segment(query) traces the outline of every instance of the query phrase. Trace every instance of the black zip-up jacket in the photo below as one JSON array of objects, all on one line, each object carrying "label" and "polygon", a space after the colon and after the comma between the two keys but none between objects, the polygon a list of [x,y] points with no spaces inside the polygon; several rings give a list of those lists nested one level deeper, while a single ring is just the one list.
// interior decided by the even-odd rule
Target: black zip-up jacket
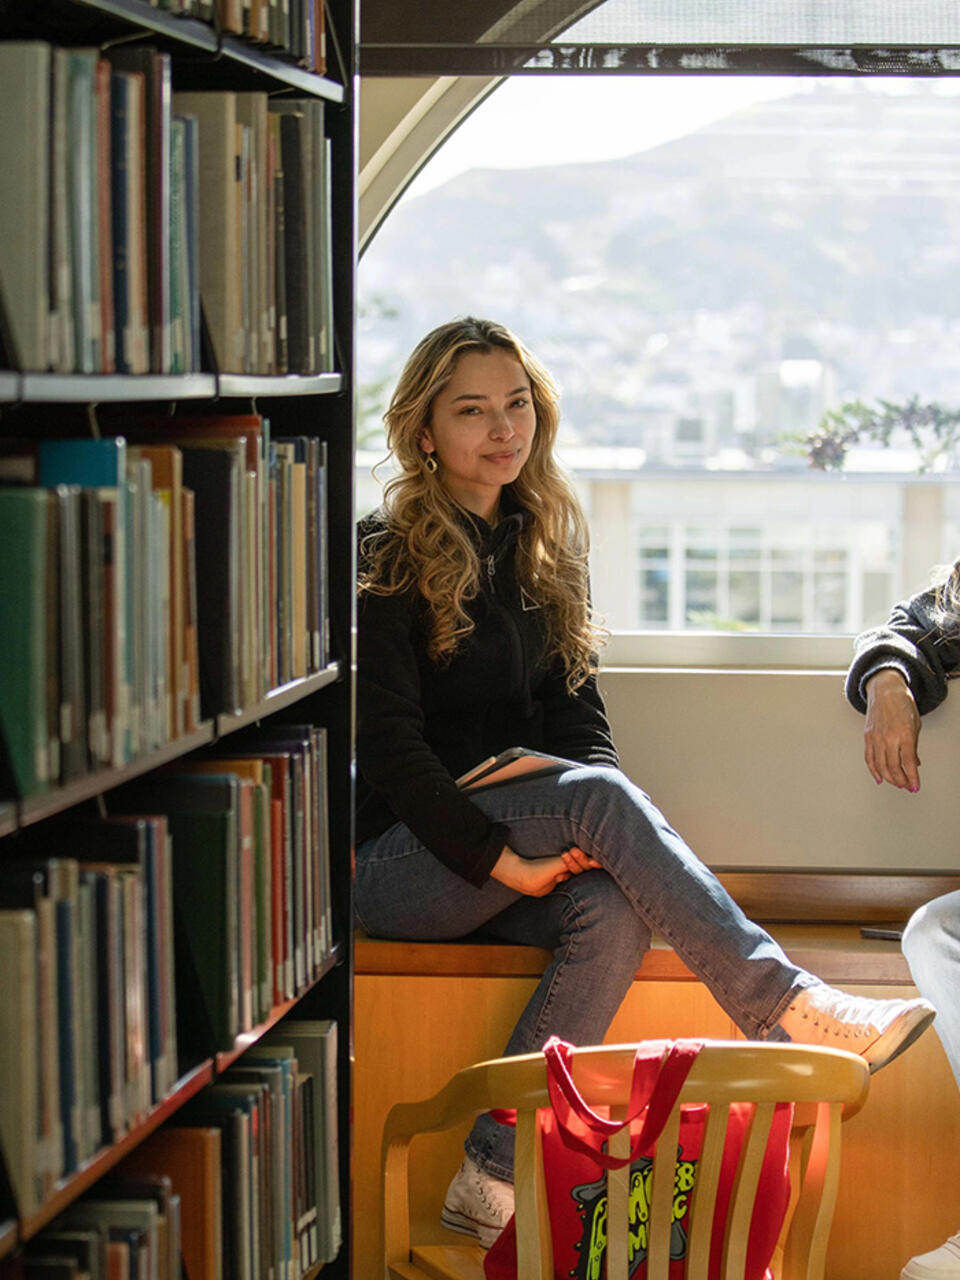
[{"label": "black zip-up jacket", "polygon": [[[560,665],[546,663],[543,617],[535,601],[521,590],[515,573],[515,551],[527,514],[504,490],[504,516],[494,528],[465,512],[463,518],[475,541],[483,569],[480,593],[468,608],[475,627],[446,664],[433,664],[426,652],[427,605],[416,591],[389,596],[361,593],[358,606],[357,754],[359,767],[356,838],[359,845],[401,820],[441,862],[474,885],[482,885],[510,837],[507,824],[492,822],[453,781],[479,762],[511,746],[523,746],[580,762],[618,768],[619,763],[595,677],[569,695]],[[362,564],[364,537],[385,528],[383,516],[376,512],[359,524]]]}]

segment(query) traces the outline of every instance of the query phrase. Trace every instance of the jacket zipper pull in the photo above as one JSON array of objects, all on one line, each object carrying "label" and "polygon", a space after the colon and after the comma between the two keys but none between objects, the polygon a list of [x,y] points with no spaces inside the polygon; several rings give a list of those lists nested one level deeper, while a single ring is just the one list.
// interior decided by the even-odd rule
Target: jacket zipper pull
[{"label": "jacket zipper pull", "polygon": [[487,572],[489,581],[492,583],[495,575],[495,560],[492,554],[487,557]]}]

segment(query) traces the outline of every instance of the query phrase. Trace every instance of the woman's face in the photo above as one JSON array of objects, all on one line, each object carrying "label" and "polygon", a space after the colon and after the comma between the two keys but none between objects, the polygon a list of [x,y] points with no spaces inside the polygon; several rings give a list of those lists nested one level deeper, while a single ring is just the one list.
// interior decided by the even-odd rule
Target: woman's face
[{"label": "woman's face", "polygon": [[488,520],[496,511],[502,486],[516,480],[529,455],[536,430],[536,418],[529,379],[520,362],[510,352],[497,348],[490,352],[467,352],[458,359],[451,379],[434,399],[429,426],[424,428],[418,442],[425,453],[434,453],[439,463],[438,478],[457,503]]}]

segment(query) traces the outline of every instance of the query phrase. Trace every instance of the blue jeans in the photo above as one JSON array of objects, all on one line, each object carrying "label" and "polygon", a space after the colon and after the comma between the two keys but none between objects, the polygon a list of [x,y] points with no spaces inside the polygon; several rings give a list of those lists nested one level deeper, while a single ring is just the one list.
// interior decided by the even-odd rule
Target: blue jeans
[{"label": "blue jeans", "polygon": [[[777,1023],[795,991],[818,980],[792,963],[768,933],[749,920],[643,793],[617,770],[577,766],[558,774],[498,785],[475,793],[475,802],[490,817],[510,825],[510,847],[528,859],[553,855],[575,844],[603,867],[572,877],[541,899],[522,895],[491,879],[478,889],[441,864],[402,823],[358,848],[355,898],[358,921],[371,936],[410,940],[446,940],[482,930],[488,938],[549,948],[555,955],[519,1019],[504,1051],[508,1055],[537,1051],[552,1033],[576,1044],[601,1043],[655,931],[669,943],[749,1038],[786,1038]],[[466,1142],[467,1153],[492,1175],[512,1179],[513,1131],[486,1115],[479,1117]]]},{"label": "blue jeans", "polygon": [[960,1086],[960,953],[960,890],[937,898],[917,909],[908,922],[901,942],[917,989],[938,1008],[935,1028],[942,1042],[956,1080]]}]

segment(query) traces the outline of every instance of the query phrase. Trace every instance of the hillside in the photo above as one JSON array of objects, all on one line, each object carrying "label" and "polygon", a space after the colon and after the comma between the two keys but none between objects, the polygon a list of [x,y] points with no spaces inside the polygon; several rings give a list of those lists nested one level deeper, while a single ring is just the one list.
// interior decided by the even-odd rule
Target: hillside
[{"label": "hillside", "polygon": [[624,412],[659,381],[694,385],[704,374],[712,384],[725,367],[732,376],[794,354],[829,362],[843,394],[927,395],[960,401],[953,328],[960,314],[960,104],[928,83],[904,82],[901,94],[869,94],[846,81],[817,82],[814,91],[756,107],[625,160],[506,171],[475,170],[400,206],[388,220],[361,265],[362,297],[386,302],[397,315],[369,321],[362,335],[361,364],[367,382],[392,375],[398,361],[425,329],[450,316],[470,311],[502,318],[520,332],[558,374],[564,386],[566,414],[581,435],[611,441],[625,438]]}]

